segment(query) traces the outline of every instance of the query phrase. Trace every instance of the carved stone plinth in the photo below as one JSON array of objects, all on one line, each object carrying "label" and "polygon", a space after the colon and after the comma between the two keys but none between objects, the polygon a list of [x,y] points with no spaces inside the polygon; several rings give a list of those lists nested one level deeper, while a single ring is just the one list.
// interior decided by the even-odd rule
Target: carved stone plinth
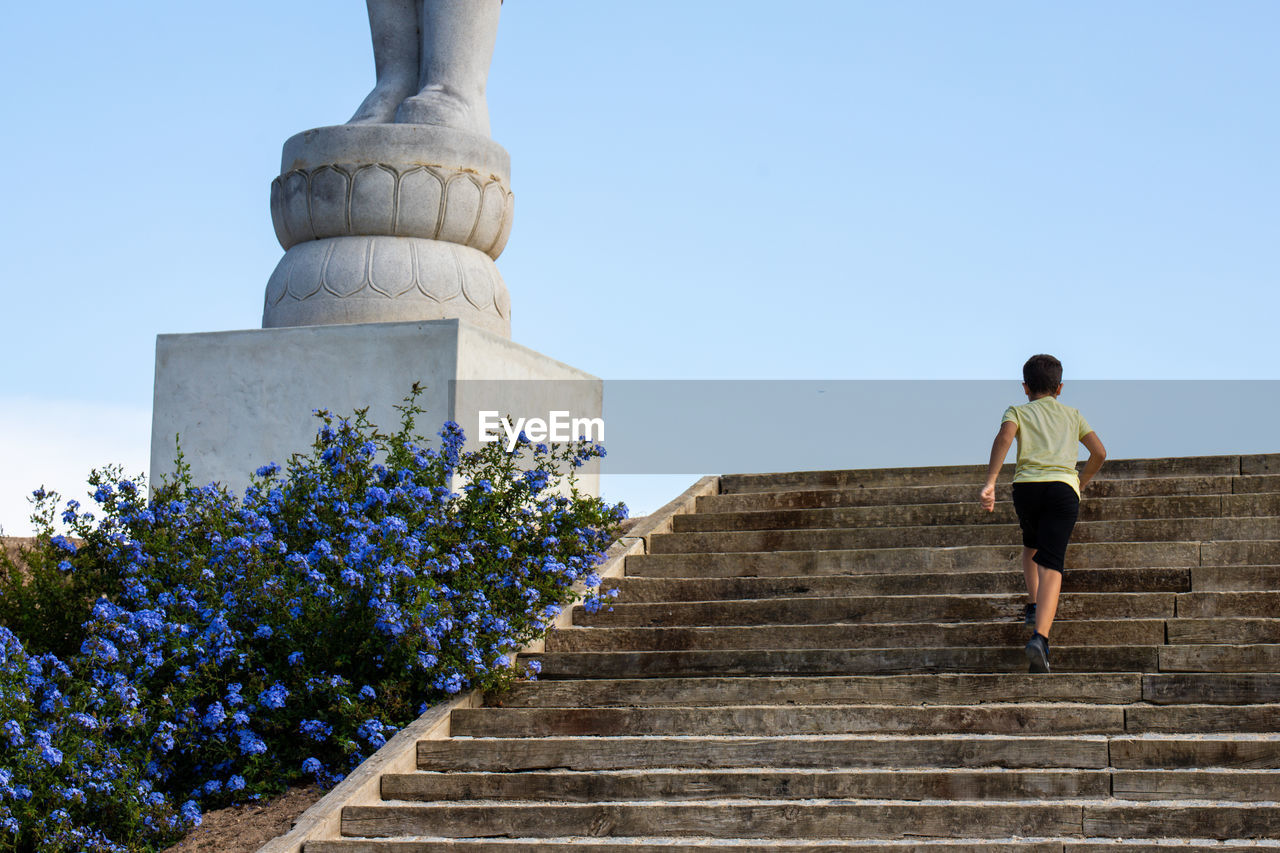
[{"label": "carved stone plinth", "polygon": [[286,252],[267,284],[262,327],[458,319],[509,338],[511,301],[495,263],[509,237],[513,208],[507,152],[488,138],[431,125],[338,125],[307,131],[290,138],[284,146],[281,174],[271,185],[271,211],[277,237]]}]

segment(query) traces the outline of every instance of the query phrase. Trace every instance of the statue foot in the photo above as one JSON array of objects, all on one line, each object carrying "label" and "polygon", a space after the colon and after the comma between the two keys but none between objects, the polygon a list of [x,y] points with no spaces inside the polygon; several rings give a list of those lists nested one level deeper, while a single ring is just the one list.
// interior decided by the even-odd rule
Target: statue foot
[{"label": "statue foot", "polygon": [[433,125],[446,127],[482,136],[489,137],[490,131],[487,104],[482,94],[478,99],[467,99],[445,89],[429,87],[403,101],[395,114],[395,122],[400,123]]},{"label": "statue foot", "polygon": [[416,80],[398,80],[394,78],[380,80],[365,99],[347,124],[372,124],[395,123],[397,107],[416,90]]}]

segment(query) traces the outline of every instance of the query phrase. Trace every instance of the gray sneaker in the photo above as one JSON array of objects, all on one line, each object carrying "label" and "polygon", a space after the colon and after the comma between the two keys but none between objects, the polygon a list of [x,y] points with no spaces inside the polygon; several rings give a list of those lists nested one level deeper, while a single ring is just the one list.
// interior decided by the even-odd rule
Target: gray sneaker
[{"label": "gray sneaker", "polygon": [[1029,673],[1050,673],[1048,641],[1037,633],[1026,643],[1025,652],[1029,662]]},{"label": "gray sneaker", "polygon": [[1024,623],[1025,625],[1034,627],[1036,623],[1036,603],[1029,603],[1024,605]]}]

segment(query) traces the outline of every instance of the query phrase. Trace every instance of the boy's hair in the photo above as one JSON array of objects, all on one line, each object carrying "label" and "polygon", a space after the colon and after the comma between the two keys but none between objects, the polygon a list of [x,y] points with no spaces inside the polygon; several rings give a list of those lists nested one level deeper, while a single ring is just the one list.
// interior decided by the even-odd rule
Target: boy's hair
[{"label": "boy's hair", "polygon": [[1023,379],[1033,394],[1042,394],[1053,393],[1061,383],[1062,371],[1062,363],[1052,355],[1044,354],[1032,355],[1023,366]]}]

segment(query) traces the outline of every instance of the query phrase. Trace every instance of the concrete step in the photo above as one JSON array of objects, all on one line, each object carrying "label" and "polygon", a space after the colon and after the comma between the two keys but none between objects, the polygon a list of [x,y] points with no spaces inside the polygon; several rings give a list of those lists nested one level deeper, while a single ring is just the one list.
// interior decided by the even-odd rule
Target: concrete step
[{"label": "concrete step", "polygon": [[[859,853],[863,851],[921,851],[925,853],[1116,853],[1120,850],[1132,853],[1257,853],[1258,842],[1225,843],[1207,839],[1191,840],[1131,839],[1098,842],[1067,839],[1043,840],[910,838],[901,840],[883,839],[866,840],[844,839],[799,840],[790,838],[774,839],[717,839],[697,839],[696,847],[718,853],[755,853],[766,850],[782,853]],[[690,839],[663,837],[630,837],[598,838],[582,837],[523,839],[517,838],[496,839],[492,838],[442,839],[419,837],[396,839],[349,839],[307,842],[304,853],[557,853],[670,853],[690,846]]]},{"label": "concrete step", "polygon": [[1071,734],[1229,732],[1271,732],[1280,716],[1280,705],[1101,705],[1085,703],[1038,703],[972,704],[918,706],[857,704],[839,705],[741,705],[714,707],[582,708],[483,708],[455,710],[450,721],[453,736],[498,737],[692,735],[726,735],[749,736],[811,734],[904,733],[941,734]]},{"label": "concrete step", "polygon": [[1117,770],[1111,771],[1111,795],[1119,799],[1133,800],[1188,799],[1251,801],[1280,801],[1280,770],[1229,770],[1225,769],[1197,770]]},{"label": "concrete step", "polygon": [[[678,515],[673,518],[673,529],[676,533],[760,530],[836,529],[862,527],[894,527],[928,525],[968,525],[1017,524],[1017,517],[1011,501],[999,501],[992,512],[985,511],[975,499],[964,503],[947,503],[720,513],[698,513]],[[1280,514],[1280,494],[1247,494],[1243,495],[1176,496],[1104,499],[1088,499],[1080,504],[1079,522],[1193,518],[1254,517]]]},{"label": "concrete step", "polygon": [[[721,475],[721,493],[726,494],[793,489],[797,486],[811,488],[839,488],[930,485],[960,482],[980,483],[985,479],[987,466],[977,464],[965,465],[810,471]],[[1129,479],[1159,477],[1226,476],[1273,473],[1271,456],[1210,456],[1140,459],[1109,459],[1098,480]],[[1012,476],[1015,465],[1005,464],[1001,471],[1001,481],[1007,482]]]},{"label": "concrete step", "polygon": [[1280,645],[1272,644],[1236,645],[1201,644],[1197,645],[1164,646],[1159,649],[1159,670],[1169,672],[1235,673],[1240,672],[1257,672],[1280,673]]},{"label": "concrete step", "polygon": [[[770,649],[904,648],[984,646],[1021,646],[1028,638],[1031,630],[1020,621],[1015,622],[797,625],[778,625],[739,627],[574,628],[556,630],[547,635],[546,652],[723,650]],[[1065,645],[1157,645],[1165,643],[1166,627],[1182,620],[1106,620],[1056,621],[1053,630],[1053,643]],[[1193,620],[1196,628],[1178,633],[1192,637],[1189,641],[1219,642],[1230,633],[1230,623],[1244,620]],[[1275,623],[1275,629],[1255,632],[1262,636],[1280,635],[1280,620],[1246,620],[1252,622]],[[1237,637],[1235,642],[1257,642]]]},{"label": "concrete step", "polygon": [[[775,799],[995,799],[1107,797],[1111,792],[1111,771],[1100,770],[886,769],[835,770],[825,769],[752,769],[705,770],[542,771],[503,773],[418,772],[383,776],[382,798],[405,801],[534,800],[553,802],[593,802],[639,800],[700,800],[730,798]],[[1257,785],[1274,784],[1280,770],[1217,776],[1224,785],[1215,796],[1221,799],[1240,791],[1242,799],[1257,800]],[[1136,800],[1158,798],[1141,792],[1153,788],[1159,772],[1127,771]],[[1203,791],[1215,778],[1209,772],[1201,779],[1176,779],[1170,790]]]},{"label": "concrete step", "polygon": [[1273,473],[1235,477],[1232,480],[1231,493],[1242,494],[1264,492],[1273,492],[1280,491],[1280,474]]},{"label": "concrete step", "polygon": [[1280,702],[1280,679],[1275,672],[1234,674],[1204,673],[1151,674],[1143,676],[1142,697],[1144,701],[1159,704],[1260,704]]},{"label": "concrete step", "polygon": [[1188,733],[1197,732],[1242,732],[1275,733],[1280,715],[1280,705],[1272,704],[1248,705],[1202,705],[1181,704],[1177,705],[1141,705],[1125,706],[1125,731],[1136,732]]},{"label": "concrete step", "polygon": [[[521,656],[521,660],[539,660],[544,678],[621,678],[630,677],[807,675],[896,674],[947,672],[996,673],[1027,672],[1027,661],[1020,645],[1013,647],[984,647],[897,649],[759,650],[622,652],[568,652]],[[1051,666],[1060,672],[1161,672],[1161,654],[1170,649],[1213,647],[1112,646],[1052,646]],[[1246,670],[1243,658],[1237,671],[1280,671],[1280,667],[1259,663]],[[1215,671],[1192,668],[1194,662],[1171,658],[1182,664],[1181,671]],[[1230,647],[1245,650],[1258,647]]]},{"label": "concrete step", "polygon": [[[922,592],[960,594],[1016,594],[1025,591],[1025,581],[1020,571],[1005,570],[994,572],[931,573],[925,576],[907,573],[872,575],[818,575],[783,577],[712,578],[664,578],[628,577],[606,580],[603,588],[620,590],[616,603],[629,603],[782,597],[881,595],[902,595]],[[1063,592],[1192,592],[1192,570],[1187,568],[1151,568],[1147,569],[1070,569],[1063,578]],[[1228,583],[1216,576],[1204,575],[1203,579],[1207,585]]]},{"label": "concrete step", "polygon": [[[689,838],[633,837],[597,838],[579,837],[547,838],[533,839],[503,839],[481,838],[459,839],[348,839],[307,842],[304,853],[557,853],[670,853],[690,846]],[[968,840],[938,839],[904,841],[827,839],[821,840],[767,839],[699,839],[696,847],[721,853],[754,853],[761,850],[786,851],[790,853],[857,853],[870,850],[933,851],[946,853],[1063,853],[1063,842],[990,839]],[[1179,847],[1179,853],[1235,853],[1246,847],[1214,845],[1210,847]],[[1125,850],[1166,850],[1166,848],[1126,846]]]},{"label": "concrete step", "polygon": [[1117,838],[1198,838],[1205,837],[1234,840],[1251,838],[1273,840],[1280,839],[1280,805],[1273,803],[1207,802],[1203,800],[1168,800],[1158,804],[1154,803],[1129,805],[1121,801],[1104,801],[1097,806],[1084,806],[1082,835],[1090,837]]},{"label": "concrete step", "polygon": [[1099,800],[1052,802],[1036,800],[981,801],[965,800],[908,802],[873,800],[810,801],[753,800],[720,802],[562,803],[510,804],[499,802],[433,804],[398,802],[343,809],[342,833],[362,837],[410,835],[479,836],[501,834],[525,837],[576,835],[599,837],[662,834],[669,836],[748,838],[854,836],[868,838],[1007,836],[1056,837],[1197,837],[1243,839],[1280,837],[1280,804],[1221,802],[1207,805],[1181,800],[1134,802]]},{"label": "concrete step", "polygon": [[[731,494],[808,489],[837,489],[954,484],[981,484],[986,478],[987,465],[964,465],[958,466],[907,467],[872,469],[858,469],[721,475],[721,494]],[[1098,478],[1099,483],[1112,480],[1164,477],[1189,477],[1275,474],[1277,454],[1246,456],[1214,456],[1108,460]],[[1009,483],[1015,466],[1006,463],[1002,469],[999,482]]]},{"label": "concrete step", "polygon": [[488,707],[594,707],[709,706],[757,704],[847,704],[853,702],[917,705],[980,703],[1080,701],[1098,704],[1221,704],[1232,705],[1280,703],[1280,679],[1273,673],[1079,673],[1057,672],[1047,675],[1019,673],[937,673],[903,676],[691,677],[528,681],[515,683],[505,691],[487,696]]},{"label": "concrete step", "polygon": [[1144,770],[1070,769],[1040,770],[908,768],[843,770],[750,768],[713,770],[670,769],[605,771],[427,772],[385,775],[382,781],[382,798],[406,801],[534,800],[558,802],[589,802],[639,800],[698,800],[728,798],[793,799],[941,799],[1104,798],[1110,796],[1131,800],[1178,799],[1207,799],[1245,801],[1280,801],[1280,770]]},{"label": "concrete step", "polygon": [[[1152,769],[1161,770],[1218,768],[1251,770],[1280,769],[1280,733],[1262,734],[1154,734],[1114,737],[1109,740],[1109,766],[1118,769]],[[1191,833],[1188,837],[1199,837]]]},{"label": "concrete step", "polygon": [[559,769],[580,771],[669,768],[891,768],[914,767],[1044,769],[1061,768],[1155,770],[1219,768],[1249,770],[1280,770],[1280,733],[1153,734],[1136,735],[1016,736],[990,735],[855,735],[748,737],[709,736],[488,738],[421,741],[418,745],[418,769],[433,771],[506,772]]},{"label": "concrete step", "polygon": [[[488,705],[505,707],[706,706],[755,703],[816,705],[860,702],[915,705],[977,703],[1077,701],[1104,704],[1128,704],[1146,699],[1142,673],[965,674],[932,673],[906,676],[636,678],[517,682],[504,692],[487,697]],[[1270,697],[1280,693],[1280,684],[1257,684],[1268,676],[1209,676],[1182,674],[1174,676],[1144,676],[1177,680],[1151,683],[1152,701],[1175,702],[1178,690],[1185,690],[1194,702],[1235,701],[1253,703],[1279,700]],[[1203,678],[1231,678],[1235,684],[1198,682]]]},{"label": "concrete step", "polygon": [[1201,544],[1199,564],[1203,566],[1251,566],[1274,565],[1280,563],[1280,541],[1267,540],[1206,541]]},{"label": "concrete step", "polygon": [[[1021,622],[1027,594],[1015,595],[934,595],[807,597],[651,603],[613,603],[611,612],[603,609],[593,614],[580,607],[573,609],[574,625],[612,627],[735,626],[828,624],[832,623],[975,622]],[[1178,593],[1077,593],[1061,597],[1056,618],[1064,620],[1101,619],[1153,619],[1174,617]]]},{"label": "concrete step", "polygon": [[[983,477],[973,482],[927,486],[885,487],[859,487],[848,489],[820,489],[709,495],[698,497],[695,504],[696,513],[746,512],[776,510],[975,502]],[[1101,480],[1094,480],[1086,490],[1085,499],[1149,497],[1164,495],[1221,495],[1269,492],[1280,492],[1280,476],[1196,476]],[[1003,478],[998,487],[998,494],[1008,499],[1009,481]]]},{"label": "concrete step", "polygon": [[[509,772],[528,770],[644,770],[658,768],[890,768],[913,767],[1044,769],[1065,768],[1097,769],[1111,766],[1108,737],[1099,735],[1054,736],[950,735],[820,735],[757,737],[698,736],[493,738],[426,740],[418,742],[418,770],[440,771]],[[1198,740],[1157,735],[1138,738],[1119,736],[1132,755],[1121,767],[1148,769],[1205,766],[1247,766],[1257,769],[1280,768],[1280,741],[1253,735],[1204,735]],[[1175,743],[1168,749],[1174,763],[1159,763],[1161,754],[1154,744]],[[1236,754],[1247,757],[1248,765],[1234,764],[1223,759]]]},{"label": "concrete step", "polygon": [[[836,550],[913,547],[945,547],[1021,543],[1020,529],[1014,522],[964,525],[928,525],[856,529],[770,530],[752,531],[656,534],[650,538],[650,553],[661,554],[771,551]],[[1280,542],[1280,517],[1259,517],[1150,519],[1121,521],[1087,521],[1076,524],[1072,536],[1072,543],[1123,542],[1171,542],[1225,540],[1271,540]]]},{"label": "concrete step", "polygon": [[[449,727],[453,736],[494,737],[693,735],[723,735],[756,736],[802,734],[908,733],[939,734],[1075,734],[1122,733],[1128,731],[1256,731],[1264,711],[1274,714],[1278,706],[1150,706],[1151,714],[1133,716],[1146,706],[1093,705],[1080,703],[1005,704],[995,705],[938,705],[918,707],[898,705],[752,705],[713,707],[587,708],[483,708],[454,710]],[[1126,718],[1149,723],[1148,728],[1126,728]],[[1176,721],[1185,721],[1187,729],[1170,728]],[[1226,719],[1234,713],[1241,718],[1234,723]]]},{"label": "concrete step", "polygon": [[1280,591],[1267,591],[1265,592],[1196,592],[1177,595],[1176,600],[1178,615],[1187,618],[1238,617],[1275,617],[1280,614]]},{"label": "concrete step", "polygon": [[1180,618],[1167,621],[1167,642],[1176,645],[1203,644],[1280,644],[1280,618]]},{"label": "concrete step", "polygon": [[1191,568],[1191,589],[1195,591],[1209,592],[1220,591],[1271,591],[1280,590],[1280,565],[1242,566],[1203,566]]},{"label": "concrete step", "polygon": [[[625,565],[627,577],[705,578],[724,577],[781,577],[835,575],[953,573],[1005,571],[1021,572],[1021,538],[999,545],[786,551],[767,551],[728,553],[651,554],[626,557]],[[1188,542],[1115,543],[1071,543],[1067,557],[1068,570],[1122,568],[1271,565],[1280,563],[1280,542],[1202,543]]]}]

